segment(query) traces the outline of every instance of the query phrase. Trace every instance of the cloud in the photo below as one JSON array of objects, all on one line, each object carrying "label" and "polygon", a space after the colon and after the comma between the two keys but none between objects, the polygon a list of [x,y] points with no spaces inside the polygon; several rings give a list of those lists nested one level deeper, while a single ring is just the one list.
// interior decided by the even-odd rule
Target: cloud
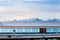
[{"label": "cloud", "polygon": [[5,0],[0,0],[1,1],[7,1]]},{"label": "cloud", "polygon": [[60,0],[24,0],[27,1],[60,1]]},{"label": "cloud", "polygon": [[26,1],[43,1],[41,0],[23,0]]},{"label": "cloud", "polygon": [[[7,1],[7,2],[4,2],[0,4],[0,15],[2,18],[0,18],[0,20],[13,20],[13,19],[16,19],[19,20],[19,19],[25,19],[25,18],[33,18],[33,17],[36,17],[37,18],[37,17],[45,20],[45,19],[58,18],[59,19],[60,16],[59,15],[60,15],[60,5],[58,4],[57,5],[52,5],[52,4],[44,4],[43,2],[38,2],[38,1],[41,1],[41,0],[37,0],[37,2],[28,2],[29,0],[27,0],[27,2],[22,1],[21,0],[19,1],[19,0],[15,0],[15,1],[10,0],[9,2]],[[33,0],[33,1],[36,1],[36,0]],[[48,1],[48,0],[45,0]],[[4,4],[6,4],[4,5]],[[26,0],[25,1],[26,1]],[[31,0],[30,0],[31,1]],[[45,1],[44,2],[45,2]],[[2,6],[3,5],[3,6]]]},{"label": "cloud", "polygon": [[12,1],[10,0],[0,0],[0,2],[8,1]]}]

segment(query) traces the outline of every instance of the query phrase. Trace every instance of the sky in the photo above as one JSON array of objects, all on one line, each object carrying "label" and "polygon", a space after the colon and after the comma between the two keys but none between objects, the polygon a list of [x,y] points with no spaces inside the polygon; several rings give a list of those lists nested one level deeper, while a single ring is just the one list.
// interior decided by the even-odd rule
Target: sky
[{"label": "sky", "polygon": [[15,19],[18,20],[22,19],[35,18],[39,18],[44,20],[49,19],[54,19],[55,18],[60,19],[60,0],[0,0],[0,21],[11,20]]}]

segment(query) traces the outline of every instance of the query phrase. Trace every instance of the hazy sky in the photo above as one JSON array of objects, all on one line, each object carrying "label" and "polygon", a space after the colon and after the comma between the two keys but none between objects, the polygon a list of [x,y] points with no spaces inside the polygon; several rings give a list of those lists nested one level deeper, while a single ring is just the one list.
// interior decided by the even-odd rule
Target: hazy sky
[{"label": "hazy sky", "polygon": [[60,0],[0,0],[0,20],[6,20],[19,19],[17,20],[21,19],[32,18],[36,17],[35,18],[47,19],[51,19],[55,18],[60,19]]}]

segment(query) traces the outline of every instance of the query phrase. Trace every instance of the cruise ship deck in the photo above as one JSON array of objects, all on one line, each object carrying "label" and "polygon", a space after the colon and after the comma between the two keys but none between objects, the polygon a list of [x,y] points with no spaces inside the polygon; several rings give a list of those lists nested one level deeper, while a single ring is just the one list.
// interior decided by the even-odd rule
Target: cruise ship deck
[{"label": "cruise ship deck", "polygon": [[60,26],[0,26],[0,39],[16,39],[21,40],[19,39],[24,40],[60,40]]}]

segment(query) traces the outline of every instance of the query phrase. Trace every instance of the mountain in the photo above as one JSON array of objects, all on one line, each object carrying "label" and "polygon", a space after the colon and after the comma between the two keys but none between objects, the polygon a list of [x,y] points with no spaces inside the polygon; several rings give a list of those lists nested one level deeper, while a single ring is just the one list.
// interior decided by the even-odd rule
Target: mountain
[{"label": "mountain", "polygon": [[1,23],[6,26],[60,26],[60,20],[58,19],[51,19],[45,20],[47,21],[37,18],[29,18],[31,19],[19,20],[15,20],[2,22]]},{"label": "mountain", "polygon": [[0,21],[0,26],[4,26],[5,25],[1,22]]},{"label": "mountain", "polygon": [[53,23],[57,22],[60,22],[60,20],[58,19],[50,19],[45,22],[55,22]]}]

